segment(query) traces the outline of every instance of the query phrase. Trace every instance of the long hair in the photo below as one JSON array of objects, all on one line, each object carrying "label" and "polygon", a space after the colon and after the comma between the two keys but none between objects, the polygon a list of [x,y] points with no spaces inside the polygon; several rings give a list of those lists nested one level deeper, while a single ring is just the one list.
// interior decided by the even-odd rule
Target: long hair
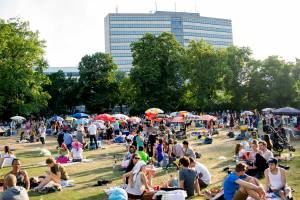
[{"label": "long hair", "polygon": [[238,155],[241,145],[242,146],[239,142],[237,145],[236,143],[235,151],[235,155]]},{"label": "long hair", "polygon": [[128,172],[132,170],[135,165],[133,162],[133,159],[137,156],[139,155],[136,153],[135,152],[132,156],[126,169],[126,172]]},{"label": "long hair", "polygon": [[273,146],[272,142],[269,135],[267,134],[264,135],[264,140],[267,144],[267,148],[268,150],[272,150]]}]

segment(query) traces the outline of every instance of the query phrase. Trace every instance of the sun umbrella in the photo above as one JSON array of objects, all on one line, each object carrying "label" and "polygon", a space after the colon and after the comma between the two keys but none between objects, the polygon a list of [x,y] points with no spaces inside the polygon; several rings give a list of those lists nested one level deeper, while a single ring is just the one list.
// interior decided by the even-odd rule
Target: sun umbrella
[{"label": "sun umbrella", "polygon": [[135,117],[131,117],[127,120],[133,123],[140,123],[141,121],[142,120],[138,117],[137,117],[133,116]]},{"label": "sun umbrella", "polygon": [[173,112],[169,114],[171,115],[169,116],[173,117],[177,117],[179,114],[179,112]]},{"label": "sun umbrella", "polygon": [[[194,115],[190,113],[188,113],[185,117],[189,119],[193,119],[197,118],[197,115]],[[198,117],[199,117],[199,116],[198,115]]]},{"label": "sun umbrella", "polygon": [[115,117],[109,114],[102,114],[98,115],[93,119],[97,120],[101,120],[107,122],[114,122],[116,120]]},{"label": "sun umbrella", "polygon": [[172,119],[171,122],[176,123],[180,123],[184,122],[184,118],[182,117],[176,117]]},{"label": "sun umbrella", "polygon": [[116,120],[127,120],[130,118],[126,115],[122,114],[115,114],[112,116],[116,118]]},{"label": "sun umbrella", "polygon": [[200,118],[196,118],[203,121],[211,121],[211,120],[215,121],[218,119],[216,117],[209,115],[202,115],[200,116],[198,117]]},{"label": "sun umbrella", "polygon": [[102,123],[98,121],[92,123],[95,124],[97,128],[104,129],[107,127]]},{"label": "sun umbrella", "polygon": [[10,119],[15,121],[19,121],[18,122],[26,120],[24,117],[20,116],[13,116],[15,117],[11,117]]},{"label": "sun umbrella", "polygon": [[65,119],[65,121],[70,121],[77,120],[77,119],[73,117],[67,116]]},{"label": "sun umbrella", "polygon": [[245,111],[240,114],[242,115],[254,115],[254,113],[250,111]]},{"label": "sun umbrella", "polygon": [[164,113],[164,111],[158,108],[151,108],[145,111],[146,115],[148,113],[155,114]]},{"label": "sun umbrella", "polygon": [[89,122],[89,120],[84,118],[83,118],[76,120],[76,122],[74,123],[79,124],[88,124]]},{"label": "sun umbrella", "polygon": [[273,114],[278,115],[287,115],[300,116],[300,110],[290,107],[283,107],[285,108],[280,108],[272,111]]},{"label": "sun umbrella", "polygon": [[64,119],[58,116],[53,116],[53,117],[48,120],[50,121],[64,121]]},{"label": "sun umbrella", "polygon": [[168,116],[168,115],[160,113],[155,116],[157,118],[167,118]]},{"label": "sun umbrella", "polygon": [[82,113],[76,113],[72,115],[73,117],[78,119],[83,118],[87,118],[90,116],[88,114]]},{"label": "sun umbrella", "polygon": [[265,108],[261,110],[263,111],[262,112],[268,113],[274,111],[276,109],[272,108]]},{"label": "sun umbrella", "polygon": [[189,114],[192,114],[190,112],[186,111],[179,111],[179,116],[185,117]]}]

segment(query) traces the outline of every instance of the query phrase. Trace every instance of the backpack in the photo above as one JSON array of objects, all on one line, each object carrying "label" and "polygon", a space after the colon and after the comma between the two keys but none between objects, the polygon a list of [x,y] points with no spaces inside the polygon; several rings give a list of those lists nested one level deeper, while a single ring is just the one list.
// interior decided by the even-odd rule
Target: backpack
[{"label": "backpack", "polygon": [[226,135],[230,138],[234,138],[235,136],[236,135],[232,132],[230,132]]},{"label": "backpack", "polygon": [[206,137],[204,141],[204,144],[212,144],[213,140],[212,138]]}]

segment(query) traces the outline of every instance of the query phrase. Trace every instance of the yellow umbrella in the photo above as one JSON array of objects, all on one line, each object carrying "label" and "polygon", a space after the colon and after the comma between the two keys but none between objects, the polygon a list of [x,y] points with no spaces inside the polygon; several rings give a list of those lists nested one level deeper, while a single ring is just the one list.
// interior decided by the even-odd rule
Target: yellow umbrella
[{"label": "yellow umbrella", "polygon": [[156,114],[164,113],[164,111],[158,108],[151,108],[145,111],[146,115],[147,113]]},{"label": "yellow umbrella", "polygon": [[77,120],[77,119],[69,116],[65,118],[65,121],[70,121]]}]

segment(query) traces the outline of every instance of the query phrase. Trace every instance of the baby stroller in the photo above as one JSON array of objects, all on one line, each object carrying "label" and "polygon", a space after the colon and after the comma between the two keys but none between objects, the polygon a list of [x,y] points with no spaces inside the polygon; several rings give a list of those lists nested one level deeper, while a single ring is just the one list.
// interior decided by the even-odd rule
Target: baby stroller
[{"label": "baby stroller", "polygon": [[271,126],[267,126],[267,133],[270,134],[270,138],[271,138],[273,145],[273,146],[274,151],[281,153],[284,149],[288,149],[290,151],[295,152],[295,148],[290,144],[288,139],[284,133],[277,130]]}]

